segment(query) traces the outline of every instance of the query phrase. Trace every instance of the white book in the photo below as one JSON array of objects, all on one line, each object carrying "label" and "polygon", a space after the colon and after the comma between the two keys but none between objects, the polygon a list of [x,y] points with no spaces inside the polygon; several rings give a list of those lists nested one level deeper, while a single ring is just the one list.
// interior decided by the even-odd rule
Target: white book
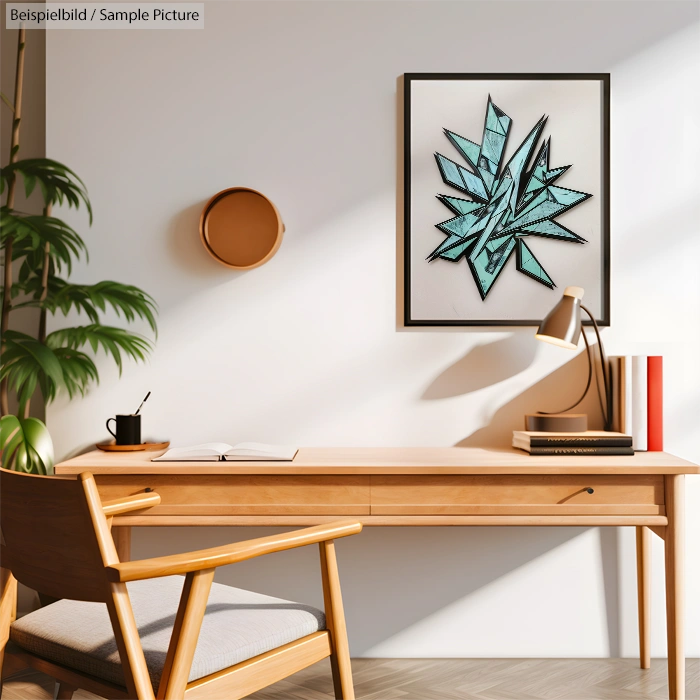
[{"label": "white book", "polygon": [[632,361],[632,424],[633,447],[635,451],[646,451],[648,446],[647,419],[647,356],[633,356]]},{"label": "white book", "polygon": [[292,461],[299,449],[292,446],[274,445],[252,442],[243,442],[233,446],[226,443],[213,442],[183,447],[171,448],[162,455],[151,460],[154,461]]}]

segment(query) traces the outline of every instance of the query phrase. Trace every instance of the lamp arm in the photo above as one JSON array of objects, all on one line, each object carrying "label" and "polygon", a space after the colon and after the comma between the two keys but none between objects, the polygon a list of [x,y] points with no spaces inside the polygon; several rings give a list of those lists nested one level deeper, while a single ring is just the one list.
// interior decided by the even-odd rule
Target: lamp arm
[{"label": "lamp arm", "polygon": [[[604,347],[596,321],[593,315],[587,307],[581,304],[581,309],[585,311],[591,319],[598,344],[601,361],[601,366],[605,398],[605,407],[603,411],[603,416],[606,430],[611,430],[612,424],[612,380],[610,376],[610,369]],[[596,382],[599,388],[597,373],[596,374]]]},{"label": "lamp arm", "polygon": [[554,415],[567,412],[578,406],[583,400],[587,394],[591,385],[593,374],[593,362],[590,347],[585,332],[582,332],[588,360],[588,376],[585,388],[579,399],[572,405],[564,409],[554,412],[538,411],[538,414],[545,415]]}]

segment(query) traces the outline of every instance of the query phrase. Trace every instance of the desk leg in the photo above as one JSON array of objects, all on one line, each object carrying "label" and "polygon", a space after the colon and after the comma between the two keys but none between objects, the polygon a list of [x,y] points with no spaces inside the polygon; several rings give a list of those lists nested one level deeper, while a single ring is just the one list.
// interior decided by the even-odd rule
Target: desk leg
[{"label": "desk leg", "polygon": [[638,612],[640,659],[640,669],[650,669],[650,656],[651,634],[650,620],[651,604],[650,586],[651,582],[651,532],[646,526],[637,526],[636,530],[637,546],[637,571],[638,593]]},{"label": "desk leg", "polygon": [[112,527],[112,534],[119,559],[122,562],[130,561],[131,557],[131,527]]},{"label": "desk leg", "polygon": [[685,663],[683,637],[684,603],[684,523],[685,512],[684,491],[684,475],[670,475],[665,477],[665,501],[668,524],[666,528],[665,549],[666,599],[668,652],[668,666],[669,696],[670,700],[685,700]]}]

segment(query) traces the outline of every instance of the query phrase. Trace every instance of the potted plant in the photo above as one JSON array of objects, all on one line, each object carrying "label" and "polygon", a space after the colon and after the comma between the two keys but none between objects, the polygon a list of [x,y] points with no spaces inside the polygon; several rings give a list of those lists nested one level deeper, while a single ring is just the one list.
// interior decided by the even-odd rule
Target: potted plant
[{"label": "potted plant", "polygon": [[[74,262],[87,254],[86,244],[74,229],[51,213],[54,205],[83,208],[92,224],[92,209],[84,183],[73,171],[59,162],[46,158],[19,159],[25,31],[22,27],[19,32],[14,101],[2,94],[3,107],[12,111],[12,139],[9,161],[0,171],[0,193],[4,195],[4,202],[0,208],[0,241],[4,254],[4,272],[1,292],[0,405],[0,445],[3,467],[39,474],[51,474],[53,466],[53,448],[49,432],[42,421],[30,416],[31,402],[39,391],[44,404],[51,402],[61,390],[71,397],[84,395],[90,386],[99,381],[98,371],[92,356],[102,350],[113,359],[121,373],[124,357],[142,362],[152,349],[152,342],[142,335],[100,322],[101,314],[110,308],[128,323],[140,319],[145,320],[155,335],[157,307],[152,297],[137,287],[108,280],[90,285],[68,282]],[[38,185],[43,199],[42,215],[32,215],[15,209],[15,191],[21,183],[28,197]],[[21,307],[38,309],[37,331],[32,335],[10,329],[10,314]],[[47,316],[64,315],[77,310],[86,317],[86,324],[47,331]],[[9,392],[15,392],[18,402],[17,416],[10,413]]]}]

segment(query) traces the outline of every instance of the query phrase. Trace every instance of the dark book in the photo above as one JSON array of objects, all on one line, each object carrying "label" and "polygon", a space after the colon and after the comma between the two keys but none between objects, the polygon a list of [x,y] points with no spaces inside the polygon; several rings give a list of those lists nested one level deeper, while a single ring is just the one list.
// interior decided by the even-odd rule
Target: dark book
[{"label": "dark book", "polygon": [[563,438],[531,438],[530,443],[530,447],[628,447],[632,448],[632,440],[631,436],[622,436],[624,437],[604,438],[573,438],[569,437]]},{"label": "dark book", "polygon": [[527,451],[532,455],[605,455],[609,456],[616,455],[633,455],[634,452],[631,446],[623,447],[606,446],[590,447],[531,447]]},{"label": "dark book", "polygon": [[619,433],[600,431],[588,431],[584,433],[552,433],[525,431],[513,431],[513,447],[527,450],[531,447],[556,447],[560,448],[567,447],[577,448],[592,447],[632,447],[632,436]]}]

